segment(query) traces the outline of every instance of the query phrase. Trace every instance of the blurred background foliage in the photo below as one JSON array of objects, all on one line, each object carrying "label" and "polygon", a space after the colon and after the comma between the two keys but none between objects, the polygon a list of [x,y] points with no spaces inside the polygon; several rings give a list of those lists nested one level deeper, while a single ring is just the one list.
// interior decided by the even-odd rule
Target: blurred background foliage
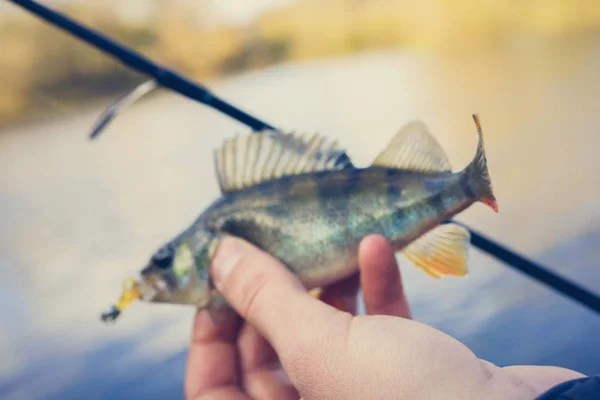
[{"label": "blurred background foliage", "polygon": [[[212,15],[208,3],[185,0],[145,1],[146,12],[135,17],[122,11],[117,2],[68,2],[57,4],[57,8],[80,21],[193,78],[203,80],[234,74],[286,61],[329,57],[376,48],[407,48],[443,52],[467,50],[477,46],[501,45],[510,42],[514,36],[523,33],[545,37],[560,37],[586,34],[600,29],[600,8],[597,0],[482,0],[475,2],[464,0],[426,0],[415,2],[404,0],[296,0],[271,9],[247,23],[214,24],[211,20]],[[119,66],[116,62],[88,46],[22,12],[1,12],[0,18],[0,126],[43,111],[44,104],[57,108],[76,104],[82,99],[123,92],[123,85],[133,85],[142,80],[137,74]]]}]

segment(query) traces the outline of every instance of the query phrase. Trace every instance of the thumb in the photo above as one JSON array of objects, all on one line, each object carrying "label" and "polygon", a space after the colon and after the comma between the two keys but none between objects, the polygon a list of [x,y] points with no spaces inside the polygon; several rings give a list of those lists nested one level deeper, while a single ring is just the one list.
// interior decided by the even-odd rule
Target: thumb
[{"label": "thumb", "polygon": [[307,292],[299,279],[277,259],[243,240],[229,236],[223,236],[215,251],[212,262],[212,275],[215,285],[239,315],[256,328],[273,346],[283,359],[290,351],[307,351],[306,345],[317,342],[322,346],[324,327],[331,324],[336,314],[343,315],[345,314],[314,298]]}]

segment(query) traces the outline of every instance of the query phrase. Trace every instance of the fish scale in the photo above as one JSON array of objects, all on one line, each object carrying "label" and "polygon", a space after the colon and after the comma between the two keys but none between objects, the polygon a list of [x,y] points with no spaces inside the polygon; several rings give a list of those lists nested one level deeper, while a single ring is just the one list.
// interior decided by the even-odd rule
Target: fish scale
[{"label": "fish scale", "polygon": [[208,273],[212,256],[221,237],[228,235],[244,239],[277,258],[296,275],[308,289],[323,288],[358,272],[358,245],[367,234],[378,233],[389,239],[396,251],[401,252],[417,267],[432,277],[450,276],[461,277],[467,274],[467,253],[470,235],[466,229],[455,223],[440,225],[476,202],[482,202],[497,211],[483,145],[483,137],[478,118],[474,116],[479,139],[475,156],[463,170],[453,173],[448,158],[422,122],[411,122],[401,128],[371,165],[365,168],[353,168],[334,144],[317,135],[299,135],[270,131],[238,136],[227,140],[215,153],[216,175],[222,194],[185,230],[158,250],[142,270],[138,279],[128,279],[119,303],[103,316],[104,321],[114,320],[127,305],[138,299],[150,302],[185,304],[207,309],[214,320],[218,321],[230,310],[223,296],[214,289]]}]

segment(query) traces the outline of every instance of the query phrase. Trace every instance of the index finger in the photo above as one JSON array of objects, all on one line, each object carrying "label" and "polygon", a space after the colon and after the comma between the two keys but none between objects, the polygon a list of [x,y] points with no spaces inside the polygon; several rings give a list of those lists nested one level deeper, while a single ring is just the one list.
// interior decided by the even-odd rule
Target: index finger
[{"label": "index finger", "polygon": [[400,271],[392,245],[384,236],[374,234],[364,238],[359,247],[359,260],[361,287],[367,313],[373,315],[391,315],[411,319],[410,310],[403,287]]},{"label": "index finger", "polygon": [[220,324],[215,324],[206,310],[199,310],[194,320],[193,328],[187,362],[184,389],[187,398],[196,398],[202,395],[219,392],[225,389],[229,392],[238,391],[241,397],[242,393],[239,388],[239,378],[237,368],[237,360],[238,356],[236,346],[238,328],[241,322],[239,317],[231,318]]}]

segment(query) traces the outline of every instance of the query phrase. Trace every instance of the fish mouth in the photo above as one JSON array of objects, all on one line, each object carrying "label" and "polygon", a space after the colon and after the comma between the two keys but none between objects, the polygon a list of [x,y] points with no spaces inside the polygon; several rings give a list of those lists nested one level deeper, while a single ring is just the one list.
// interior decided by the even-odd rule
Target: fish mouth
[{"label": "fish mouth", "polygon": [[489,195],[485,197],[480,201],[488,206],[497,213],[499,212],[496,198],[492,195]]}]

